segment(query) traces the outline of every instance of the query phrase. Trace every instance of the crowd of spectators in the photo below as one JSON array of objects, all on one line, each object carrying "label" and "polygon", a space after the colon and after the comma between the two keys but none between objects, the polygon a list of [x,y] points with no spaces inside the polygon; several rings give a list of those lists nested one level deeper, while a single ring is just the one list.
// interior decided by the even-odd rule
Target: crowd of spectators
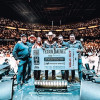
[{"label": "crowd of spectators", "polygon": [[[72,33],[74,33],[76,37],[76,39],[80,40],[81,39],[83,45],[87,52],[89,51],[93,52],[91,51],[98,51],[96,52],[100,51],[100,38],[99,40],[100,36],[100,18],[97,18],[92,20],[82,23],[84,22],[77,23],[66,25],[57,26],[53,26],[53,30],[55,30],[59,29],[64,31],[55,31],[54,32],[56,35],[57,36],[61,34],[62,35],[63,35],[65,41],[68,41],[68,36]],[[44,31],[34,31],[34,29],[41,30],[51,30],[52,28],[52,26],[43,25],[26,23],[21,22],[13,20],[2,18],[0,18],[0,39],[14,39],[14,41],[4,41],[0,40],[1,41],[0,45],[0,49],[1,51],[3,50],[7,50],[5,51],[9,50],[9,52],[11,52],[16,42],[20,39],[20,35],[24,33],[25,34],[28,36],[31,34],[33,34],[37,37],[40,36],[44,41],[45,37],[45,34],[48,32]],[[11,29],[7,28],[7,26],[12,27],[16,28],[15,29]],[[98,27],[91,28],[87,28],[90,26],[96,26]],[[27,30],[19,30],[19,28],[24,28]],[[83,28],[81,27],[85,27],[85,29],[77,29],[79,28]],[[66,29],[70,29],[72,30],[65,31],[64,30]]]},{"label": "crowd of spectators", "polygon": [[[0,26],[9,26],[19,28],[33,29],[52,29],[52,25],[47,25],[37,24],[29,23],[25,23],[18,21],[8,19],[4,18],[0,18]],[[75,29],[83,27],[87,27],[91,26],[98,25],[100,24],[100,18],[96,18],[94,19],[93,19],[89,21],[76,23],[66,25],[54,26],[53,27],[54,31],[56,29],[67,29],[65,28],[70,29]]]}]

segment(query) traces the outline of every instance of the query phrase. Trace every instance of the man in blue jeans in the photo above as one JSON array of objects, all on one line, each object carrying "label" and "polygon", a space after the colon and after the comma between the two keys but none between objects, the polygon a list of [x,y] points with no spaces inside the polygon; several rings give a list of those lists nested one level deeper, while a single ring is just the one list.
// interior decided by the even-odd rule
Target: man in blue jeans
[{"label": "man in blue jeans", "polygon": [[28,61],[29,53],[28,49],[28,45],[26,41],[27,41],[27,38],[25,34],[22,34],[21,37],[21,43],[17,43],[14,48],[13,51],[13,55],[15,59],[18,66],[18,70],[17,79],[17,84],[18,84],[17,88],[20,89],[21,89],[21,81],[24,83],[26,83],[25,76],[26,78],[26,69]]},{"label": "man in blue jeans", "polygon": [[[73,34],[71,34],[69,38],[69,41],[67,43],[67,47],[70,48],[77,48],[78,49],[77,52],[79,53],[78,56],[78,70],[80,82],[82,79],[82,64],[81,53],[84,52],[83,46],[82,46],[81,42],[75,39],[75,35]],[[75,81],[75,70],[72,70],[72,81]]]}]

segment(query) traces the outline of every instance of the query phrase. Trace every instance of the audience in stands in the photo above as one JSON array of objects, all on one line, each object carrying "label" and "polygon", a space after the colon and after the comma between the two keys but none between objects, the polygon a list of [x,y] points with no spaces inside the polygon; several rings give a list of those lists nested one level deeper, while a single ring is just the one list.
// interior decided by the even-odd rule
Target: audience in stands
[{"label": "audience in stands", "polygon": [[[16,42],[20,39],[20,35],[24,33],[25,34],[28,36],[31,34],[34,34],[37,38],[38,36],[41,37],[43,40],[44,42],[45,38],[46,40],[45,35],[47,32],[43,31],[37,32],[32,30],[34,29],[45,30],[51,30],[52,28],[52,26],[43,25],[35,24],[30,24],[17,21],[3,18],[0,18],[0,39],[4,39],[2,40],[4,41],[0,40],[0,54],[2,53],[6,55],[4,56],[9,56],[9,54],[10,53],[11,53],[14,46]],[[71,29],[73,30],[65,31],[61,31],[63,32],[58,31],[57,33],[57,31],[53,32],[57,35],[55,36],[61,35],[63,36],[65,41],[68,41],[68,38],[69,34],[74,33],[77,39],[82,39],[82,43],[87,53],[90,52],[94,52],[98,53],[100,50],[100,28],[99,26],[100,22],[100,18],[95,18],[97,19],[94,19],[90,21],[88,21],[84,23],[81,22],[79,23],[66,25],[56,26],[53,27],[54,30],[59,29],[63,29],[61,30],[67,29]],[[13,27],[17,28],[16,29],[11,29],[5,28],[8,26]],[[97,27],[93,28],[87,28],[90,26],[95,26],[93,25],[97,25]],[[77,29],[82,27],[86,27],[86,29],[84,29],[78,30],[80,29]],[[28,30],[20,30],[18,28],[24,28]],[[10,39],[15,39],[13,40],[8,40]],[[5,38],[5,42],[4,40]],[[7,52],[9,51],[9,53]]]}]

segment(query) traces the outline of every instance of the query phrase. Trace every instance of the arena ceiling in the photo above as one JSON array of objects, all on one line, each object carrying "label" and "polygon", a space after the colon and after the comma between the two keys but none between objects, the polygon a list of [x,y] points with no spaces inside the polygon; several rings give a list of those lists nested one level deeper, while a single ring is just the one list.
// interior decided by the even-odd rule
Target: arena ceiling
[{"label": "arena ceiling", "polygon": [[82,22],[93,19],[94,18],[100,17],[100,0],[0,0],[0,17],[9,18],[13,20],[16,20],[24,22],[38,23],[51,25],[53,23],[55,25],[66,24],[78,22]]}]

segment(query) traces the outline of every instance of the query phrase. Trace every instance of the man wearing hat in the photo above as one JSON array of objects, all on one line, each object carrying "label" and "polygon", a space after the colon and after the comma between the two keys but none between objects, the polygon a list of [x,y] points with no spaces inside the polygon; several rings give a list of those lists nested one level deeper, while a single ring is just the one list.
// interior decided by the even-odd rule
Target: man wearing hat
[{"label": "man wearing hat", "polygon": [[27,38],[25,34],[22,34],[21,37],[21,43],[16,43],[16,44],[13,50],[13,55],[15,59],[18,66],[18,70],[17,79],[17,85],[18,83],[17,88],[20,89],[21,89],[21,81],[24,83],[26,83],[25,76],[26,78],[26,68],[29,54],[28,47],[28,45],[26,41],[27,41]]},{"label": "man wearing hat", "polygon": [[32,57],[31,52],[33,44],[34,45],[36,38],[34,35],[30,35],[28,38],[29,42],[26,43],[28,43],[29,51],[28,64],[28,79],[31,78],[31,69],[32,61]]},{"label": "man wearing hat", "polygon": [[53,48],[57,46],[56,40],[55,42],[54,39],[56,35],[51,32],[50,31],[47,35],[46,33],[46,37],[49,39],[46,41],[44,41],[44,47],[47,48]]},{"label": "man wearing hat", "polygon": [[[54,40],[55,34],[52,33],[52,32],[48,32],[50,33],[46,34],[46,38],[47,36],[48,40],[44,41],[43,47],[46,48],[56,48],[57,46],[56,40],[55,42]],[[52,79],[55,79],[55,70],[52,70]],[[45,73],[45,78],[48,79],[48,70],[46,70]]]}]

